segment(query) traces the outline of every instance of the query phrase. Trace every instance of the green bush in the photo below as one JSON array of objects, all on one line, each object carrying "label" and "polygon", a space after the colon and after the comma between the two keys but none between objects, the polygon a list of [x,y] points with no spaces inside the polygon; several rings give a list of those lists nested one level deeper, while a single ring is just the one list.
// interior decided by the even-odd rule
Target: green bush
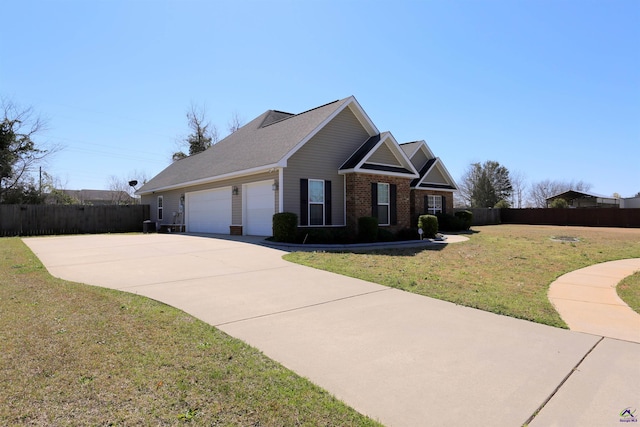
[{"label": "green bush", "polygon": [[456,216],[449,214],[441,213],[437,213],[436,216],[438,220],[438,227],[439,231],[445,231],[454,232],[459,231],[463,228],[461,222]]},{"label": "green bush", "polygon": [[359,217],[358,220],[358,240],[362,242],[375,242],[378,237],[378,219],[373,217]]},{"label": "green bush", "polygon": [[312,244],[346,244],[351,243],[355,240],[352,235],[346,227],[332,228],[305,228],[307,227],[298,229],[297,243]]},{"label": "green bush", "polygon": [[395,240],[395,236],[392,232],[388,230],[383,228],[379,228],[378,230],[377,241],[382,242],[390,242]]},{"label": "green bush", "polygon": [[494,208],[500,209],[505,208],[510,208],[510,204],[508,201],[504,200],[499,200],[494,206]]},{"label": "green bush", "polygon": [[569,204],[568,203],[565,199],[561,198],[556,198],[558,199],[553,200],[550,205],[550,208],[568,208]]},{"label": "green bush", "polygon": [[434,215],[421,215],[418,219],[418,227],[422,229],[424,238],[435,238],[438,230],[438,218]]},{"label": "green bush", "polygon": [[395,240],[400,241],[418,240],[419,239],[419,235],[416,230],[415,228],[405,228],[400,230],[396,233]]},{"label": "green bush", "polygon": [[298,217],[295,213],[285,212],[281,213],[277,213],[273,215],[273,236],[275,241],[280,242],[294,243],[296,241]]},{"label": "green bush", "polygon": [[469,230],[472,224],[473,214],[471,211],[465,210],[463,211],[459,211],[455,212],[454,216],[460,220],[461,224],[461,230]]}]

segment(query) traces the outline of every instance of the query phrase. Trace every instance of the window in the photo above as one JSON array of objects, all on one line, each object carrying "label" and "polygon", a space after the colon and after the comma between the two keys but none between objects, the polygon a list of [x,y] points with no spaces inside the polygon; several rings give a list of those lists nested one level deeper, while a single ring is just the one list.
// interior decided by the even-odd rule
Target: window
[{"label": "window", "polygon": [[427,206],[426,204],[427,209],[427,213],[434,215],[438,213],[443,213],[443,197],[439,195],[427,195],[426,198]]},{"label": "window", "polygon": [[377,218],[379,225],[397,225],[397,205],[396,201],[397,195],[397,184],[380,183],[372,182],[371,185],[371,216]]},{"label": "window", "polygon": [[318,180],[308,179],[308,198],[309,225],[324,225],[325,199],[325,189],[323,180]]},{"label": "window", "polygon": [[161,221],[162,219],[163,221],[163,196],[158,196],[157,201],[157,219]]},{"label": "window", "polygon": [[332,225],[331,185],[331,180],[311,179],[302,178],[300,181],[300,225],[305,226]]},{"label": "window", "polygon": [[390,225],[390,197],[389,184],[385,183],[377,183],[377,211],[378,215],[377,216],[379,225]]}]

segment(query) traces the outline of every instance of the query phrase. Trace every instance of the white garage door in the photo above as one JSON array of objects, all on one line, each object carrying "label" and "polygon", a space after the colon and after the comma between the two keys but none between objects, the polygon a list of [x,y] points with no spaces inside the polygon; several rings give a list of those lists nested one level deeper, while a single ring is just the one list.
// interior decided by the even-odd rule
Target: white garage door
[{"label": "white garage door", "polygon": [[225,187],[220,189],[200,191],[196,192],[186,193],[185,199],[186,209],[186,228],[188,232],[212,233],[221,234],[230,234],[230,229],[232,212],[231,203],[232,194],[231,187]]},{"label": "white garage door", "polygon": [[273,181],[264,181],[259,183],[247,184],[244,189],[245,201],[245,216],[244,227],[246,235],[265,236],[272,236],[272,218],[275,212],[275,194],[272,188]]}]

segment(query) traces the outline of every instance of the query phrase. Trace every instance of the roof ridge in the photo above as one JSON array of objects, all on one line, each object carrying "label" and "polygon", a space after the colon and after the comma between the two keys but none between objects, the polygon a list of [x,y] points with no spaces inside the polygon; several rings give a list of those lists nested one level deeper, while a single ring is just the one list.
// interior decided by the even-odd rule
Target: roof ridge
[{"label": "roof ridge", "polygon": [[[340,101],[342,101],[338,99],[338,100],[333,101],[307,110],[300,113],[294,114],[282,112],[283,113],[288,114],[292,114],[288,117],[286,117],[268,124],[262,127],[264,128],[291,118],[299,116],[310,112],[324,107]],[[272,111],[277,111],[275,110],[269,110]]]}]

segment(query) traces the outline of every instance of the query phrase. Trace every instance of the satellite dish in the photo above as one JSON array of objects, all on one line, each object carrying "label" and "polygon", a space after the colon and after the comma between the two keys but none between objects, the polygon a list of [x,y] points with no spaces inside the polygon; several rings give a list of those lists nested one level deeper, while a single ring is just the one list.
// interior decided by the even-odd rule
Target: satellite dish
[{"label": "satellite dish", "polygon": [[136,180],[131,180],[133,181],[129,181],[129,185],[132,187],[135,187],[138,183],[138,181]]}]

